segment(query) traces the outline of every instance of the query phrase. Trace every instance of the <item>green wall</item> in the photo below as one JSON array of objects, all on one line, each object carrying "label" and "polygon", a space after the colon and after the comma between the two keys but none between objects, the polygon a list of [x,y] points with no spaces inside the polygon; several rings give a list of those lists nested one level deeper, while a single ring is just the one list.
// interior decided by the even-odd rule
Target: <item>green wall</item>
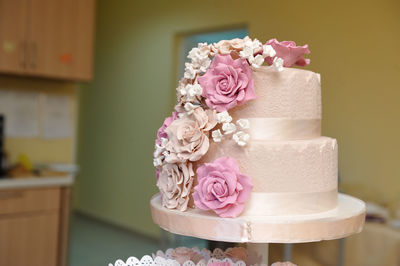
[{"label": "green wall", "polygon": [[310,43],[312,64],[308,68],[322,73],[323,97],[323,134],[338,138],[342,188],[365,199],[370,199],[392,206],[399,200],[400,182],[400,172],[397,166],[400,129],[398,121],[400,90],[400,36],[398,32],[400,24],[400,3],[394,0],[374,1],[244,1],[221,0],[185,1],[170,0],[166,1],[124,0],[114,1],[98,1],[95,66],[95,80],[81,89],[79,143],[79,163],[82,169],[77,181],[75,206],[77,210],[116,224],[156,237],[160,231],[151,221],[148,201],[156,190],[154,172],[152,165],[152,153],[155,134],[163,119],[172,109],[174,97],[174,46],[177,34],[247,24],[251,37],[257,37],[263,41],[275,37],[281,40],[296,40],[299,44]]}]

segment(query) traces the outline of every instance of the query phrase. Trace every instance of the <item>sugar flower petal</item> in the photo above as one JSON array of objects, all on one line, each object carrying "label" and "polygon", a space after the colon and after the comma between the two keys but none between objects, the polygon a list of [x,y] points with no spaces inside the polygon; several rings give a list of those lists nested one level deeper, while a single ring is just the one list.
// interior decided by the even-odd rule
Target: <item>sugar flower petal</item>
[{"label": "sugar flower petal", "polygon": [[295,42],[291,41],[284,41],[280,42],[275,39],[270,39],[265,45],[271,45],[277,54],[274,56],[271,55],[266,58],[267,62],[271,65],[275,57],[275,56],[283,59],[284,64],[282,65],[285,67],[290,67],[294,65],[300,66],[304,66],[310,64],[310,59],[305,59],[303,55],[311,53],[307,44],[302,46],[297,46]]}]

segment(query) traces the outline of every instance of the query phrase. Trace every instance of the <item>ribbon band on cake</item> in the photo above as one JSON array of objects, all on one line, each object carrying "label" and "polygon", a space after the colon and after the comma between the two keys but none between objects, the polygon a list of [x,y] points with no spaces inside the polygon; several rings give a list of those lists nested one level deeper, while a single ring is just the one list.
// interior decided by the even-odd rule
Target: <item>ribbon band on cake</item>
[{"label": "ribbon band on cake", "polygon": [[296,140],[316,138],[321,136],[321,119],[302,119],[280,118],[247,118],[250,122],[250,135],[253,140]]},{"label": "ribbon band on cake", "polygon": [[243,215],[259,216],[270,215],[297,215],[317,213],[331,210],[337,206],[337,189],[319,192],[288,192],[270,193],[252,192],[250,197],[246,203],[246,206]]}]

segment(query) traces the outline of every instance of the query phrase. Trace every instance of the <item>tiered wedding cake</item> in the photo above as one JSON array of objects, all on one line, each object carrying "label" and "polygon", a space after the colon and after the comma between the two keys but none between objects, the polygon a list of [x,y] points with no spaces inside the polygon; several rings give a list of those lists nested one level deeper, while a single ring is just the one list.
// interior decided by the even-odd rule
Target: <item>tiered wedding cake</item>
[{"label": "tiered wedding cake", "polygon": [[[161,193],[163,205],[168,208],[185,211],[193,196],[195,206],[204,210],[212,210],[222,217],[236,217],[240,215],[286,215],[307,214],[331,210],[337,206],[337,140],[321,136],[321,98],[320,75],[313,72],[289,67],[295,64],[302,66],[309,64],[310,59],[304,59],[303,55],[309,53],[307,45],[299,47],[293,42],[279,42],[274,39],[263,45],[257,40],[246,38],[220,42],[212,45],[200,44],[189,53],[190,63],[186,64],[185,78],[181,80],[178,89],[178,102],[172,117],[167,118],[158,133],[154,162],[157,169],[158,183]],[[262,66],[264,61],[269,62],[273,66]]]},{"label": "tiered wedding cake", "polygon": [[[288,243],[307,242],[340,238],[361,231],[365,216],[365,206],[362,201],[337,192],[338,169],[337,160],[337,144],[335,139],[321,136],[321,96],[320,75],[310,71],[292,68],[293,65],[304,66],[311,62],[303,56],[309,54],[308,45],[298,46],[292,41],[278,42],[275,38],[263,44],[257,40],[246,37],[212,44],[201,43],[190,51],[184,75],[177,89],[177,103],[171,116],[167,117],[157,133],[154,155],[154,164],[160,193],[151,199],[151,209],[154,222],[169,232],[219,241],[247,242],[249,254],[242,248],[217,251],[218,257],[205,250],[182,248],[144,257],[140,261],[132,256],[126,263],[120,260],[114,265],[208,265],[212,266],[268,264],[268,243]],[[289,263],[277,263],[276,265],[293,265]]]},{"label": "tiered wedding cake", "polygon": [[238,242],[302,242],[343,237],[361,230],[364,219],[364,203],[354,198],[337,192],[338,183],[337,144],[335,139],[321,136],[321,85],[320,75],[314,72],[291,67],[308,65],[311,61],[303,56],[310,53],[307,45],[298,46],[292,41],[279,42],[274,38],[263,44],[259,40],[247,38],[227,40],[212,44],[201,43],[189,52],[184,77],[180,80],[177,90],[177,103],[171,116],[166,119],[157,133],[154,155],[154,163],[160,194],[154,197],[151,202],[153,219],[160,226],[172,232],[210,239]]}]

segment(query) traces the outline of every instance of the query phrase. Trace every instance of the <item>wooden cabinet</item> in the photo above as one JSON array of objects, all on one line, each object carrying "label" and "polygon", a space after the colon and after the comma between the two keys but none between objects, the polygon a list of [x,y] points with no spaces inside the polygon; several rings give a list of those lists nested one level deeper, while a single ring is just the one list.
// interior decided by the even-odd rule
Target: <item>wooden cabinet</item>
[{"label": "wooden cabinet", "polygon": [[68,226],[69,200],[69,188],[58,187],[54,188],[42,188],[20,189],[0,190],[0,265],[27,266],[62,266],[66,265],[67,230]]},{"label": "wooden cabinet", "polygon": [[0,265],[27,266],[53,266],[57,265],[57,253],[58,215],[56,211],[33,215],[25,215],[20,217],[16,216],[0,219]]},{"label": "wooden cabinet", "polygon": [[26,70],[26,63],[25,52],[27,44],[27,6],[27,0],[0,0],[0,71],[21,74]]},{"label": "wooden cabinet", "polygon": [[0,72],[55,78],[77,80],[90,80],[92,75],[93,32],[94,28],[94,0],[0,0]]}]

